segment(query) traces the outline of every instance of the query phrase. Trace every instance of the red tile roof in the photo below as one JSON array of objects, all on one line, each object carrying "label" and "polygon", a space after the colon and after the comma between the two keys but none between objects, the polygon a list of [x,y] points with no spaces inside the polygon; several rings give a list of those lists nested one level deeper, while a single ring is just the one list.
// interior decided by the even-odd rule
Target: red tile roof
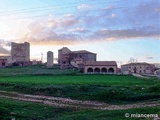
[{"label": "red tile roof", "polygon": [[117,63],[114,61],[88,61],[83,64],[86,66],[117,66]]}]

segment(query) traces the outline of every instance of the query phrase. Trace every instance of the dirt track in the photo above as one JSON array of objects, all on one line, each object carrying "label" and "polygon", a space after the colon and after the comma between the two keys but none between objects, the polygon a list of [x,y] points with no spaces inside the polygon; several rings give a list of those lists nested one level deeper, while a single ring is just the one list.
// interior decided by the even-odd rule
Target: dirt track
[{"label": "dirt track", "polygon": [[141,78],[147,78],[147,79],[151,77],[149,77],[143,76],[139,74],[134,74],[136,73],[132,74],[133,76]]},{"label": "dirt track", "polygon": [[45,104],[50,106],[61,107],[71,108],[80,109],[89,109],[106,110],[120,110],[136,108],[149,107],[155,107],[160,106],[160,102],[158,101],[148,102],[144,102],[136,104],[118,105],[113,105],[99,102],[91,101],[85,101],[75,100],[67,98],[55,97],[46,96],[34,95],[21,94],[16,92],[0,91],[0,97],[5,98],[17,100],[24,101],[32,102],[37,103]]}]

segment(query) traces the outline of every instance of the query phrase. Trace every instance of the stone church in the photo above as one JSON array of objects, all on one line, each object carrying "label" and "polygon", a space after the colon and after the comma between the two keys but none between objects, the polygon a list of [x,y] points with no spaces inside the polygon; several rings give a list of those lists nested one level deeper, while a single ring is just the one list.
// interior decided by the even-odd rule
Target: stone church
[{"label": "stone church", "polygon": [[96,61],[96,54],[85,50],[73,51],[72,51],[66,47],[62,47],[64,48],[58,50],[58,63],[62,69],[65,68],[69,68],[73,66],[76,67],[78,67],[78,64],[83,63],[87,61]]},{"label": "stone church", "polygon": [[73,68],[73,67],[77,68],[83,72],[84,73],[116,73],[117,69],[117,63],[114,61],[97,61],[97,54],[95,53],[84,50],[72,51],[66,47],[62,47],[64,48],[58,50],[58,64],[60,65],[61,69],[69,68]]}]

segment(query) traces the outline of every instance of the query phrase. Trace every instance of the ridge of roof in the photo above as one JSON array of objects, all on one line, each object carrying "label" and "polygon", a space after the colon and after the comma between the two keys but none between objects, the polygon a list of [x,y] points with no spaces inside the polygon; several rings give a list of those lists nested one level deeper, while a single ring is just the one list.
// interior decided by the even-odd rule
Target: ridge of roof
[{"label": "ridge of roof", "polygon": [[144,62],[137,62],[133,63],[130,63],[122,65],[123,66],[131,65],[140,64],[145,64],[152,65],[152,64]]},{"label": "ridge of roof", "polygon": [[86,53],[97,54],[86,50],[78,50],[76,51],[71,51],[71,53]]},{"label": "ridge of roof", "polygon": [[116,61],[87,61],[83,64],[87,66],[87,65],[90,66],[88,65],[96,66],[100,65],[104,66],[102,65],[111,66],[117,66],[117,65]]}]

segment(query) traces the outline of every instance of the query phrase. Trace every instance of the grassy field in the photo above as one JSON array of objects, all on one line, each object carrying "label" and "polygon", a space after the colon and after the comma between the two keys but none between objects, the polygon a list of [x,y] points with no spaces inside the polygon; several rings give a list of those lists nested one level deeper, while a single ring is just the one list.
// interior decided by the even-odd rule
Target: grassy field
[{"label": "grassy field", "polygon": [[67,74],[74,74],[78,72],[78,71],[71,69],[63,69],[65,70],[60,69],[58,65],[56,65],[52,68],[47,68],[46,66],[42,65],[34,65],[36,66],[31,66],[21,67],[17,66],[17,67],[15,66],[7,68],[0,68],[0,76],[8,76],[23,75],[39,75],[52,74],[56,75]]},{"label": "grassy field", "polygon": [[106,75],[54,75],[23,75],[21,76],[14,76],[0,77],[0,90],[15,91],[23,93],[34,94],[40,94],[52,96],[63,97],[67,97],[75,99],[88,100],[94,100],[98,101],[107,102],[118,103],[143,101],[144,100],[159,99],[160,97],[160,83],[159,79],[145,79],[137,78],[132,76],[128,76]]},{"label": "grassy field", "polygon": [[34,84],[40,85],[41,84],[45,85],[50,84],[66,84],[70,85],[72,84],[76,84],[97,85],[110,85],[115,86],[120,85],[118,86],[124,85],[128,86],[141,85],[152,85],[160,83],[158,79],[147,79],[137,78],[133,76],[113,75],[94,75],[90,74],[92,75],[30,75],[14,76],[10,76],[6,77],[2,76],[0,78],[0,82],[17,83]]},{"label": "grassy field", "polygon": [[[43,66],[33,66],[29,67],[19,67],[0,69],[0,90],[9,91],[13,91],[21,93],[37,95],[44,95],[58,97],[62,97],[80,100],[89,100],[103,102],[111,104],[124,104],[137,103],[149,101],[160,101],[160,80],[157,78],[143,79],[145,78],[137,78],[130,75],[126,76],[120,75],[105,75],[101,74],[93,75],[90,74],[86,75],[82,74],[75,70],[70,69],[66,70],[61,70],[57,67],[51,68],[49,69]],[[73,120],[107,120],[116,120],[124,119],[128,120],[130,118],[125,118],[124,115],[126,113],[143,113],[144,111],[148,113],[155,113],[159,114],[160,108],[141,108],[125,110],[114,110],[110,111],[92,110],[78,110],[66,108],[59,108],[33,103],[0,98],[0,112],[2,114],[0,119],[10,119],[15,117],[17,119],[23,119],[27,118],[28,120],[32,119],[36,120],[47,119],[66,120],[64,119]]]},{"label": "grassy field", "polygon": [[0,98],[0,114],[1,112],[0,119],[3,120],[9,120],[13,119],[20,120],[140,120],[138,119],[145,120],[152,120],[152,118],[126,118],[125,115],[126,113],[133,114],[137,114],[135,113],[142,114],[160,114],[160,108],[156,107],[152,108],[142,108],[125,110],[118,111],[120,110],[110,110],[112,111],[104,110],[106,111],[98,110],[81,110],[62,108],[57,108],[44,105],[37,104],[35,103],[18,101]]}]

